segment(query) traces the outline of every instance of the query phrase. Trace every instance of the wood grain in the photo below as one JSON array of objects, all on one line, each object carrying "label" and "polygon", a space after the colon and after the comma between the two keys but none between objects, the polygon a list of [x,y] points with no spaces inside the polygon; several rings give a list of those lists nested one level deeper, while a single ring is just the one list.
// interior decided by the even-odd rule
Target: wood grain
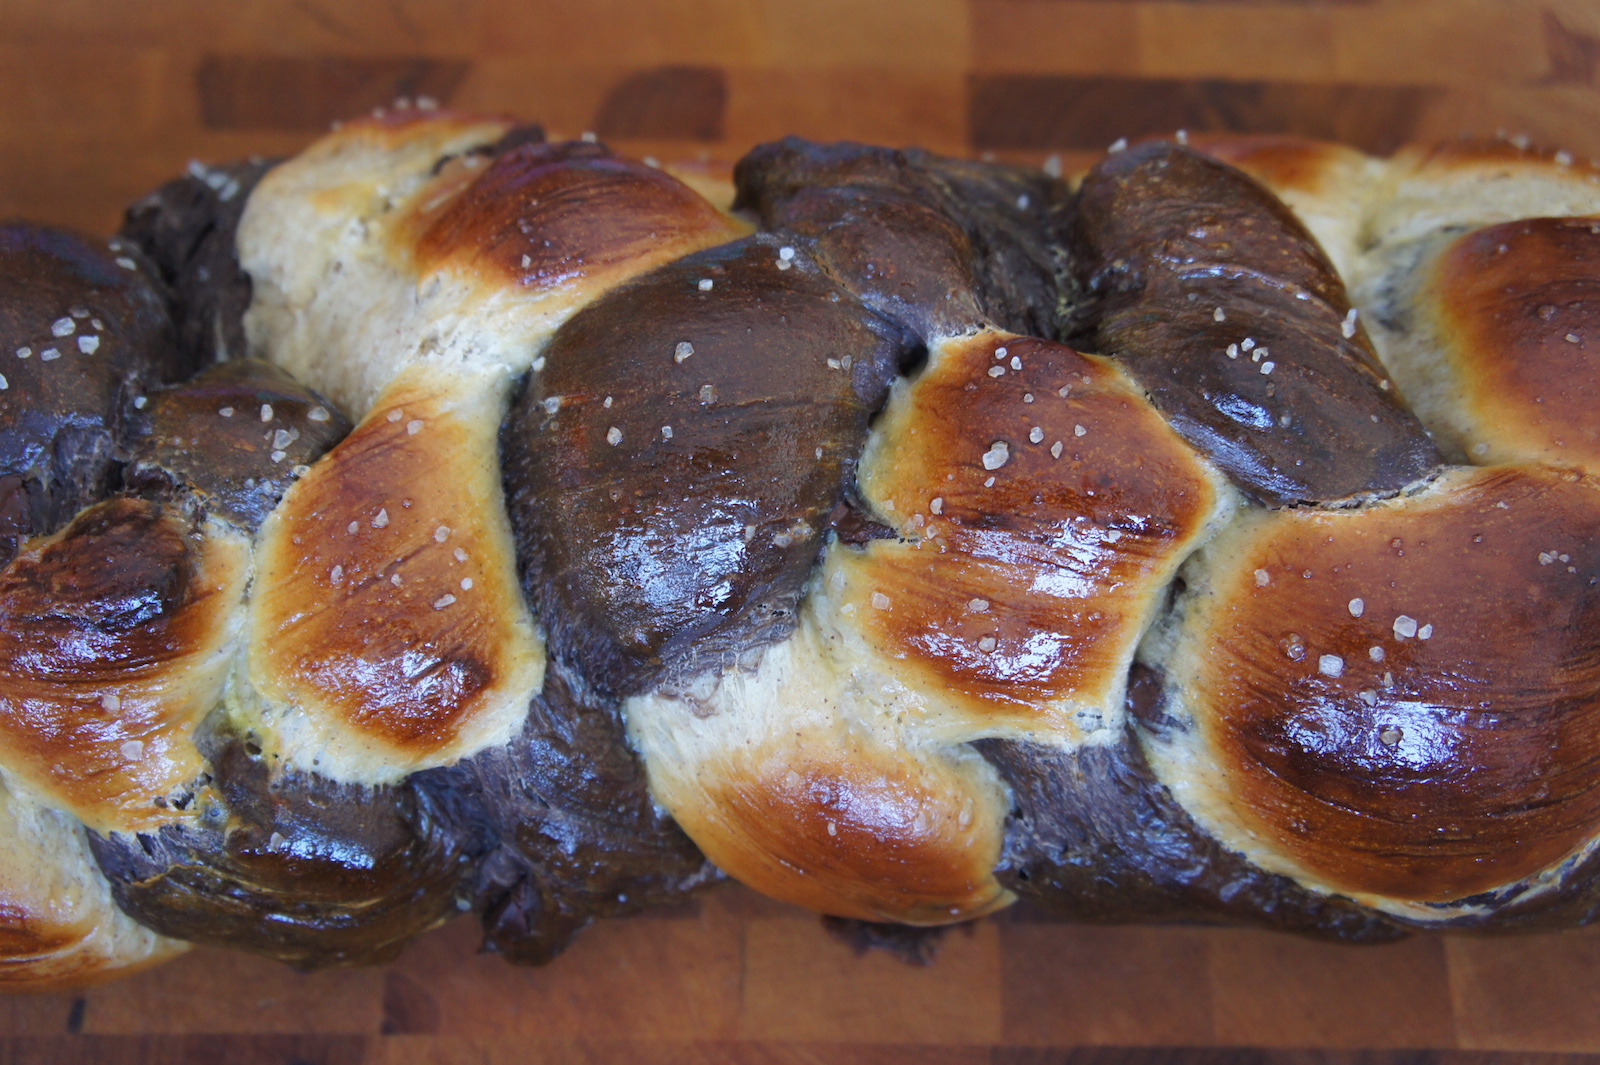
[{"label": "wood grain", "polygon": [[[627,151],[729,162],[757,141],[787,134],[904,143],[1032,161],[1063,152],[1070,166],[1119,137],[1174,128],[1309,133],[1384,151],[1408,139],[1507,132],[1586,155],[1600,154],[1600,6],[1592,0],[873,0],[246,0],[226,5],[204,0],[7,0],[0,16],[0,212],[109,233],[126,204],[188,163],[295,152],[329,122],[408,94],[544,122],[559,135],[594,129]],[[728,885],[679,910],[594,927],[548,969],[520,970],[478,953],[468,920],[434,931],[386,970],[303,974],[249,957],[205,949],[134,979],[73,994],[0,998],[0,1063],[216,1062],[312,1065],[415,1062],[886,1063],[1029,1065],[1485,1065],[1600,1061],[1600,933],[1506,939],[1422,938],[1383,948],[1346,948],[1233,929],[1079,927],[1019,910],[948,936],[933,967],[912,969],[881,955],[858,956],[811,917]]]}]

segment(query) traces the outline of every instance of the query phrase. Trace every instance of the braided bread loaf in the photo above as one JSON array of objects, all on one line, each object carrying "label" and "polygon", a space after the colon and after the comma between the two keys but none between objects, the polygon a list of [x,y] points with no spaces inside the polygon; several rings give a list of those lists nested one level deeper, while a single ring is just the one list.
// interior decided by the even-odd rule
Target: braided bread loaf
[{"label": "braided bread loaf", "polygon": [[1600,171],[1504,145],[1450,147],[1378,160],[1334,146],[1277,140],[1153,141],[1108,155],[1074,190],[1041,172],[854,145],[766,144],[739,162],[734,192],[506,122],[407,108],[344,125],[289,162],[196,171],[138,204],[111,246],[21,224],[0,229],[0,821],[7,983],[26,988],[80,982],[166,958],[188,941],[231,945],[306,966],[378,962],[456,910],[477,909],[491,947],[520,962],[546,961],[587,921],[678,897],[727,874],[777,898],[853,920],[940,927],[997,910],[1021,895],[1081,920],[1227,920],[1365,942],[1423,927],[1544,928],[1589,922],[1599,901],[1600,504],[1589,336],[1600,312]]}]

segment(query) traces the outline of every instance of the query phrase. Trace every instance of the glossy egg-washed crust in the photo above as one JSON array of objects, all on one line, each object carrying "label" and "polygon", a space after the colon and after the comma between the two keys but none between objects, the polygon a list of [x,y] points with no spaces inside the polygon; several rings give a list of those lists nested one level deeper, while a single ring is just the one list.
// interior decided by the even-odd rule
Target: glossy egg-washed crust
[{"label": "glossy egg-washed crust", "polygon": [[1110,156],[1090,172],[1081,186],[1074,232],[1083,255],[1081,278],[1088,300],[1078,343],[1122,361],[1181,435],[1209,456],[1250,493],[1270,505],[1321,502],[1396,490],[1434,471],[1442,461],[1414,415],[1406,409],[1359,327],[1343,328],[1351,306],[1342,282],[1303,225],[1265,188],[1242,173],[1197,151],[1154,141]]},{"label": "glossy egg-washed crust", "polygon": [[1600,712],[1600,488],[1577,472],[1514,465],[1453,473],[1417,495],[1355,511],[1285,511],[1242,522],[1206,548],[1205,582],[1192,588],[1170,663],[1172,712],[1193,716],[1203,759],[1188,768],[1195,802],[1211,819],[1234,820],[1284,867],[1348,896],[1438,903],[1456,900],[1528,878],[1580,849],[1600,826],[1595,715]]},{"label": "glossy egg-washed crust", "polygon": [[[1530,219],[1423,244],[1408,281],[1465,397],[1445,453],[1500,467],[1450,470],[1379,361],[1313,228],[1341,266],[1364,271],[1375,218],[1438,175],[1472,189],[1532,164],[1489,151],[1382,164],[1329,146],[1253,141],[1202,152],[1158,140],[1106,157],[1075,193],[1041,173],[858,145],[767,144],[736,168],[735,219],[665,173],[585,143],[547,144],[536,127],[402,109],[344,127],[286,167],[197,168],[136,206],[113,248],[25,226],[0,232],[0,263],[19,297],[0,309],[0,604],[10,672],[0,672],[0,732],[19,841],[87,823],[101,894],[163,936],[238,945],[305,966],[379,961],[460,907],[480,910],[490,946],[521,962],[547,961],[589,919],[674,899],[728,871],[772,895],[853,919],[937,924],[981,915],[1021,895],[1085,920],[1236,920],[1356,941],[1392,938],[1414,924],[1517,928],[1587,921],[1599,902],[1591,733],[1597,489],[1584,472],[1594,447],[1583,417],[1595,249],[1587,220]],[[46,920],[43,886],[19,881],[5,977],[44,986],[158,958],[176,946],[119,918]],[[306,273],[262,250],[285,238],[321,256]],[[251,349],[287,365],[226,361],[176,387],[198,364]]]},{"label": "glossy egg-washed crust", "polygon": [[1444,250],[1424,285],[1423,298],[1432,306],[1451,375],[1463,395],[1452,419],[1453,442],[1482,462],[1527,459],[1595,468],[1600,465],[1600,425],[1593,416],[1600,396],[1595,350],[1600,343],[1600,218],[1539,218],[1491,226],[1461,235]]}]

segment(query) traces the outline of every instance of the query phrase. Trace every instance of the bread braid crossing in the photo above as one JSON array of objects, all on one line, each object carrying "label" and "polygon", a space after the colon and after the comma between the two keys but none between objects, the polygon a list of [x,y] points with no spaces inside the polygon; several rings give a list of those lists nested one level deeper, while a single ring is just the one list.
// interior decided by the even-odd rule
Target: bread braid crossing
[{"label": "bread braid crossing", "polygon": [[835,917],[933,928],[995,911],[1021,896],[1080,920],[1227,920],[1352,941],[1389,940],[1419,926],[1507,930],[1587,923],[1600,885],[1594,733],[1600,511],[1588,404],[1600,172],[1508,146],[1407,150],[1388,160],[1281,138],[1145,143],[1105,157],[1075,189],[1038,171],[865,146],[782,140],[746,155],[719,206],[670,172],[508,122],[406,107],[342,126],[292,160],[193,172],[137,204],[113,246],[19,224],[0,237],[0,833],[18,858],[0,869],[12,986],[51,987],[126,971],[200,942],[231,945],[306,966],[379,962],[458,910],[477,910],[489,945],[516,962],[546,962],[588,921],[678,898],[724,875]]}]

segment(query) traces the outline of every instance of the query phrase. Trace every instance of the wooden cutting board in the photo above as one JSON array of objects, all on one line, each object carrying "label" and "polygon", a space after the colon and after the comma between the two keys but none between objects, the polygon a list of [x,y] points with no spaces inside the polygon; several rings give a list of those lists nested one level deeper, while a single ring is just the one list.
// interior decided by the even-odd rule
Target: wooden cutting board
[{"label": "wooden cutting board", "polygon": [[[110,1065],[139,1062],[496,1065],[527,1062],[851,1062],[1050,1063],[1081,1059],[1138,1065],[1173,1062],[1171,1048],[1192,1048],[1180,1061],[1207,1061],[1199,1047],[1369,1049],[1362,1065],[1413,1065],[1417,1048],[1570,1052],[1600,1051],[1600,934],[1586,932],[1510,939],[1423,937],[1381,947],[1332,946],[1278,934],[1227,929],[1083,927],[1016,911],[947,933],[932,965],[913,967],[881,953],[860,954],[825,931],[818,918],[727,884],[676,910],[593,926],[546,969],[519,969],[477,951],[477,931],[469,917],[434,931],[388,968],[306,974],[233,952],[199,949],[165,967],[78,994],[0,997],[0,1062],[66,1061]],[[1496,1060],[1447,1052],[1426,1059],[1439,1062]],[[1123,1047],[1122,1051],[1073,1054],[1068,1047]]]},{"label": "wooden cutting board", "polygon": [[[501,0],[0,0],[0,213],[110,232],[126,204],[188,164],[294,152],[333,121],[407,95],[538,119],[567,136],[590,130],[635,153],[729,162],[754,143],[786,134],[859,139],[1034,161],[1059,153],[1069,169],[1119,137],[1178,129],[1304,133],[1386,152],[1406,140],[1497,133],[1600,156],[1600,4],[1593,0],[1190,0],[590,0],[566,3]],[[470,919],[432,932],[389,969],[303,974],[249,957],[201,949],[164,968],[79,994],[0,998],[0,1064],[475,1062],[1062,1062],[1489,1061],[1472,1051],[1600,1052],[1600,933],[1499,940],[1425,937],[1386,947],[1345,948],[1235,929],[1077,927],[1018,911],[950,933],[935,964],[915,969],[881,954],[858,956],[811,917],[728,885],[677,911],[595,926],[549,968],[522,971],[478,954]]]}]

